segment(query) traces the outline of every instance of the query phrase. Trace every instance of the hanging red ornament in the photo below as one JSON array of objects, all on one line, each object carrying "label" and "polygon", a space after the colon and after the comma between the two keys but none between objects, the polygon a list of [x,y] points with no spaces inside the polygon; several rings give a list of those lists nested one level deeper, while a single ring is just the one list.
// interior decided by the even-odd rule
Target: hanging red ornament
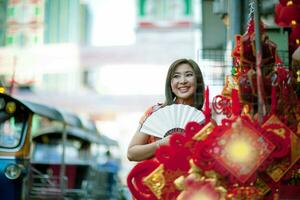
[{"label": "hanging red ornament", "polygon": [[[234,59],[235,65],[239,65],[242,69],[239,70],[243,73],[247,73],[247,71],[256,65],[256,55],[255,38],[255,34],[254,19],[252,18],[251,17],[248,23],[247,30],[243,35],[237,35],[236,38],[236,45],[233,50],[232,55]],[[264,25],[261,21],[260,25],[261,37],[263,56],[262,61],[262,65],[265,65],[274,64],[275,60],[276,46],[276,44],[274,43],[266,36],[265,31]]]},{"label": "hanging red ornament", "polygon": [[127,184],[132,194],[135,197],[139,199],[152,200],[153,200],[157,199],[153,192],[143,182],[144,177],[151,173],[154,169],[158,168],[160,164],[159,162],[153,159],[149,160],[147,160],[143,162],[137,164],[131,171],[128,175],[127,180]]}]

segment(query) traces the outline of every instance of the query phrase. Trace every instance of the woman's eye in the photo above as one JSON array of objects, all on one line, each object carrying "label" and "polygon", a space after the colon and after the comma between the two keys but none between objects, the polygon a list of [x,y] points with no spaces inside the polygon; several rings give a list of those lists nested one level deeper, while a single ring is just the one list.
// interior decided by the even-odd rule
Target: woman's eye
[{"label": "woman's eye", "polygon": [[176,78],[180,78],[180,75],[174,75],[173,78],[178,79]]},{"label": "woman's eye", "polygon": [[186,77],[192,77],[193,75],[193,73],[190,73],[186,74]]}]

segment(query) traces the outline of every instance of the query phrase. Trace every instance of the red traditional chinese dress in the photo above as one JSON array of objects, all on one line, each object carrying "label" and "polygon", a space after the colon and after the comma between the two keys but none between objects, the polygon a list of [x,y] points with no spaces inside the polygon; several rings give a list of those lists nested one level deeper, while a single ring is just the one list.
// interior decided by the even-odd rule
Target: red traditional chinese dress
[{"label": "red traditional chinese dress", "polygon": [[[141,118],[139,122],[140,126],[139,130],[140,130],[142,126],[145,121],[151,114],[164,106],[162,103],[159,103],[155,105],[150,107],[150,109],[149,107]],[[149,138],[147,142],[148,144],[154,142],[159,139],[160,139],[160,138],[153,136],[149,135]]]}]

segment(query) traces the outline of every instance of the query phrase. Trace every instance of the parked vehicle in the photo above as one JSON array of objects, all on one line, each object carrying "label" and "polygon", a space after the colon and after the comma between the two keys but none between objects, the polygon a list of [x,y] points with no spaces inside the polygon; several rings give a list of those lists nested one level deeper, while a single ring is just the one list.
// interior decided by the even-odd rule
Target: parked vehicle
[{"label": "parked vehicle", "polygon": [[70,113],[45,105],[17,99],[5,94],[0,94],[0,188],[1,198],[13,200],[30,199],[107,199],[107,173],[97,167],[92,149],[104,144],[108,145],[108,139],[100,135],[96,128],[94,123],[82,118],[75,114]]}]

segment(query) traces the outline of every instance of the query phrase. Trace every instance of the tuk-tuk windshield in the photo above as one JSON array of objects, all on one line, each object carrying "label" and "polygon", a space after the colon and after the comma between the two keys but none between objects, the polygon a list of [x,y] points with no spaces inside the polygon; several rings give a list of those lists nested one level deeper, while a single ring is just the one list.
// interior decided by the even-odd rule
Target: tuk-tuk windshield
[{"label": "tuk-tuk windshield", "polygon": [[[47,143],[36,143],[34,149],[32,158],[33,162],[44,163],[60,163],[62,158],[62,143],[57,141],[58,142],[51,143],[45,144]],[[78,146],[82,144],[76,143],[75,145],[75,141],[67,141],[65,145],[66,151],[65,158],[65,162],[71,164],[83,164],[88,162],[90,158],[88,155],[89,155],[88,150],[83,149]]]},{"label": "tuk-tuk windshield", "polygon": [[26,111],[20,106],[16,105],[16,103],[12,101],[8,102],[5,102],[4,99],[0,98],[0,148],[15,148],[19,146],[21,144],[23,132],[25,131],[25,126],[27,122],[28,118],[28,112],[24,112]]}]

